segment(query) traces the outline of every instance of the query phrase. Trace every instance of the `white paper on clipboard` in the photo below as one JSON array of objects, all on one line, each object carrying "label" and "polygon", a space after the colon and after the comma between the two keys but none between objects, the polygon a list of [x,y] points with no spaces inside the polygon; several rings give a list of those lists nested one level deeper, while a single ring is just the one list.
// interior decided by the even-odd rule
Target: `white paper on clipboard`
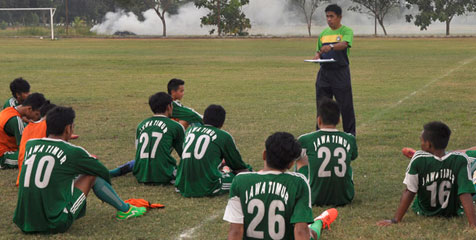
[{"label": "white paper on clipboard", "polygon": [[324,59],[308,60],[304,60],[304,62],[320,63],[325,63],[336,62],[336,59],[335,61],[332,57],[331,59]]}]

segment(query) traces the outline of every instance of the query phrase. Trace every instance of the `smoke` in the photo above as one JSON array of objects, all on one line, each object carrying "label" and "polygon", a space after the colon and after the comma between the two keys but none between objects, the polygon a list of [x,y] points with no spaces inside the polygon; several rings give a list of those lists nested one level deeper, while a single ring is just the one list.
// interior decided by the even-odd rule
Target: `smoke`
[{"label": "smoke", "polygon": [[[101,34],[111,35],[118,31],[128,31],[140,35],[162,35],[163,28],[161,20],[153,9],[150,9],[142,13],[145,21],[141,21],[134,13],[121,10],[114,12],[108,12],[104,18],[104,21],[100,24],[93,26],[92,31]],[[178,14],[173,15],[165,14],[167,35],[206,35],[210,29],[209,27],[200,27],[200,18],[208,13],[208,9],[197,9],[193,3],[189,3],[178,9]]]},{"label": "smoke", "polygon": [[[243,6],[243,11],[250,20],[252,27],[248,32],[253,35],[278,35],[282,36],[291,35],[307,36],[307,26],[303,15],[300,9],[289,4],[291,0],[250,0],[250,4]],[[128,31],[140,35],[162,35],[162,23],[154,10],[150,9],[142,13],[144,21],[140,21],[135,14],[121,10],[107,13],[102,23],[94,26],[91,30],[99,34],[113,34],[118,31]],[[167,35],[171,36],[184,35],[207,35],[212,26],[200,26],[200,18],[208,13],[207,9],[198,9],[192,2],[182,6],[175,15],[166,14]],[[422,31],[412,23],[406,23],[404,16],[409,13],[415,13],[415,9],[411,10],[400,8],[388,14],[384,21],[388,34],[445,34],[445,23],[433,22],[426,31]],[[343,19],[342,23],[352,28],[355,34],[374,34],[374,19],[367,15],[347,10],[353,3],[349,0],[334,0],[330,2],[339,4],[343,10]],[[455,17],[452,22],[451,29],[451,34],[476,34],[475,13]],[[317,35],[323,28],[327,27],[324,10],[328,3],[322,3],[313,15],[312,34]],[[382,34],[381,26],[378,26],[378,33]]]}]

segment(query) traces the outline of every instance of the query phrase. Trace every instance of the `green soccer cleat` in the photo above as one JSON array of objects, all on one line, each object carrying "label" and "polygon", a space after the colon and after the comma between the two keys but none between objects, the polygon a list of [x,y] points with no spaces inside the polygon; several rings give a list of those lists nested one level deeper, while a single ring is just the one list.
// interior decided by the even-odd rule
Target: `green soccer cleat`
[{"label": "green soccer cleat", "polygon": [[144,215],[147,210],[145,207],[138,207],[131,205],[129,211],[125,212],[119,211],[117,213],[116,218],[121,220],[130,218],[137,217]]}]

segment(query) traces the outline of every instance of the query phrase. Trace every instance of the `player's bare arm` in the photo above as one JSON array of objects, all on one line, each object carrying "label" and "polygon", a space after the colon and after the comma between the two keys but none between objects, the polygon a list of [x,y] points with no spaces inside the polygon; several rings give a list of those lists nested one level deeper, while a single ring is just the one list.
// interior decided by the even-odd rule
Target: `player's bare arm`
[{"label": "player's bare arm", "polygon": [[459,195],[460,200],[464,210],[464,212],[467,217],[470,227],[475,228],[476,228],[476,215],[474,209],[472,198],[471,194],[467,193],[466,193]]},{"label": "player's bare arm", "polygon": [[243,238],[244,226],[243,224],[231,223],[230,226],[228,236],[228,240],[240,240]]},{"label": "player's bare arm", "polygon": [[378,222],[377,223],[378,226],[387,226],[401,222],[402,219],[408,209],[414,198],[416,194],[417,193],[412,192],[407,189],[405,189],[402,195],[399,206],[397,210],[393,219],[386,220],[382,220]]},{"label": "player's bare arm", "polygon": [[296,223],[294,227],[294,236],[296,240],[309,240],[310,238],[310,231],[307,223],[301,222],[300,223]]}]

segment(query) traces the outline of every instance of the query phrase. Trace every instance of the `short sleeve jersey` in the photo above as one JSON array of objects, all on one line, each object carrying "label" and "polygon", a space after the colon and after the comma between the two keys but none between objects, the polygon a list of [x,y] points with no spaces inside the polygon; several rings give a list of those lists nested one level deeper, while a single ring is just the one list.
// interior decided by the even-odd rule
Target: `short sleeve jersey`
[{"label": "short sleeve jersey", "polygon": [[337,129],[321,129],[321,130],[300,136],[298,140],[308,156],[309,164],[308,168],[304,167],[299,171],[308,177],[311,186],[312,204],[320,206],[327,205],[344,205],[349,203],[353,200],[354,194],[354,190],[353,175],[351,165],[351,161],[357,158],[358,154],[358,150],[355,137],[350,134],[338,131]]},{"label": "short sleeve jersey", "polygon": [[470,165],[466,155],[461,153],[453,152],[449,153],[441,158],[424,151],[417,151],[414,155],[407,169],[406,175],[403,183],[406,184],[408,190],[418,194],[411,208],[418,214],[428,216],[438,215],[447,217],[451,216],[460,215],[462,211],[461,203],[458,196],[465,193],[475,194],[476,192],[471,180],[470,169]]},{"label": "short sleeve jersey", "polygon": [[176,160],[171,154],[174,148],[178,154],[181,155],[184,136],[184,129],[182,125],[163,115],[155,115],[155,116],[145,119],[138,125],[136,133],[136,153],[133,173],[137,180],[142,183],[157,183],[164,184],[168,183],[175,178],[174,173],[176,169]]},{"label": "short sleeve jersey", "polygon": [[244,235],[243,239],[294,239],[294,224],[302,222],[307,223],[313,223],[312,211],[310,200],[310,190],[309,185],[305,177],[299,173],[270,171],[266,172],[250,172],[238,174],[234,179],[231,188],[228,202],[223,219],[231,223],[244,224]]},{"label": "short sleeve jersey", "polygon": [[10,107],[15,107],[19,105],[18,101],[14,98],[12,97],[6,101],[3,107],[3,109]]},{"label": "short sleeve jersey", "polygon": [[246,169],[250,166],[244,163],[233,138],[228,132],[209,125],[205,125],[189,128],[186,136],[181,160],[178,167],[176,185],[182,195],[186,197],[197,197],[210,195],[221,186],[221,179],[222,173],[217,169],[224,158],[227,166],[234,170]]},{"label": "short sleeve jersey", "polygon": [[60,227],[64,224],[64,212],[72,217],[73,213],[68,210],[72,208],[73,200],[73,191],[75,178],[81,174],[96,176],[101,177],[110,183],[110,178],[108,169],[86,151],[82,148],[61,140],[46,138],[40,139],[32,139],[26,144],[25,157],[25,161],[21,172],[17,206],[15,211],[13,220],[20,229],[25,232],[45,232]]},{"label": "short sleeve jersey", "polygon": [[317,47],[316,51],[319,51],[323,46],[331,44],[336,44],[344,41],[348,43],[347,49],[338,51],[339,50],[332,50],[328,52],[321,55],[321,59],[329,59],[333,58],[337,61],[334,63],[322,63],[321,66],[328,68],[337,68],[349,65],[349,61],[348,56],[350,52],[350,48],[352,47],[353,39],[353,30],[346,26],[342,25],[339,29],[333,30],[329,27],[322,31],[318,39]]},{"label": "short sleeve jersey", "polygon": [[172,118],[181,120],[186,121],[190,124],[197,123],[203,124],[203,116],[197,112],[193,109],[182,105],[178,100],[174,101],[173,102],[173,107]]}]

